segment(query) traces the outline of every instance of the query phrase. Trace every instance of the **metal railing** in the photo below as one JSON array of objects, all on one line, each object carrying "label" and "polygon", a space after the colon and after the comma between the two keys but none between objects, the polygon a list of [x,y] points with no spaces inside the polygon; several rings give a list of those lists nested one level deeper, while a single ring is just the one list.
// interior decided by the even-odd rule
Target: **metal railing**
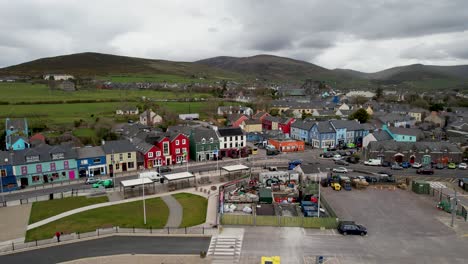
[{"label": "metal railing", "polygon": [[98,238],[102,236],[115,234],[134,235],[156,235],[160,236],[183,235],[204,235],[209,236],[217,234],[219,230],[216,228],[194,227],[186,227],[182,228],[176,227],[156,228],[148,227],[149,228],[127,227],[126,228],[116,227],[100,228],[90,232],[65,234],[60,236],[60,243],[55,236],[48,239],[28,241],[29,242],[13,242],[1,245],[0,246],[0,253],[11,253],[15,251],[27,249],[35,249],[35,248],[47,245],[59,245],[63,242],[77,242],[83,239],[92,238]]}]

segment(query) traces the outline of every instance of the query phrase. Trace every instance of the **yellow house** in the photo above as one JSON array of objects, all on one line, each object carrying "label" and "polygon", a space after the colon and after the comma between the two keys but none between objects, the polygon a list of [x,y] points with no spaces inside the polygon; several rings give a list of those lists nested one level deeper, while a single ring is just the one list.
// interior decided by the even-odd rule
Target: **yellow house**
[{"label": "yellow house", "polygon": [[103,142],[102,147],[106,156],[106,163],[109,174],[112,176],[116,173],[120,173],[128,171],[133,171],[137,170],[137,159],[136,150],[133,144],[126,140],[117,140],[115,141],[111,141]]},{"label": "yellow house", "polygon": [[409,111],[408,110],[408,115],[410,115],[410,116],[415,118],[416,122],[420,122],[422,121],[424,116],[422,115],[425,115],[426,111],[423,109],[413,109]]},{"label": "yellow house", "polygon": [[370,108],[372,107],[368,105],[366,109],[366,111],[369,115],[373,115],[373,113],[374,113],[372,108]]},{"label": "yellow house", "polygon": [[262,123],[258,120],[246,120],[244,121],[243,122],[243,128],[245,132],[262,132]]}]

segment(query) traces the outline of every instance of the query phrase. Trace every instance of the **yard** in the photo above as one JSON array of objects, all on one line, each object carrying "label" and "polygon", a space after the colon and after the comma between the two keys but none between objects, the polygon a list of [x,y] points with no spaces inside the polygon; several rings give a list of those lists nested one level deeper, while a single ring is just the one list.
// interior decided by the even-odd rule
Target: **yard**
[{"label": "yard", "polygon": [[80,232],[80,233],[92,231],[103,227],[116,226],[130,228],[130,227],[143,228],[163,228],[168,220],[169,209],[162,199],[158,198],[146,199],[146,206],[147,224],[144,226],[143,215],[143,208],[142,201],[137,201],[99,208],[83,212],[63,218],[40,227],[26,231],[26,241],[38,240],[52,238],[57,230],[66,233]]},{"label": "yard", "polygon": [[172,195],[181,205],[183,209],[183,218],[180,227],[188,227],[197,225],[202,224],[206,221],[207,205],[207,199],[200,196],[187,193],[180,193]]},{"label": "yard", "polygon": [[60,199],[46,201],[34,202],[32,205],[31,211],[29,219],[29,224],[31,224],[39,221],[59,214],[63,212],[90,205],[99,203],[108,202],[107,196],[97,197],[93,197],[89,198],[82,196],[77,197],[72,197]]}]

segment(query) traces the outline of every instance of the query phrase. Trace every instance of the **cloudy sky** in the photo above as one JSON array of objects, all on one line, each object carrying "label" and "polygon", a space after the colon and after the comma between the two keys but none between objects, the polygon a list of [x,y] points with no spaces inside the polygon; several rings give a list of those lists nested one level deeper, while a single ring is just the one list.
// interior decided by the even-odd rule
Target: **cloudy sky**
[{"label": "cloudy sky", "polygon": [[0,0],[0,67],[11,65],[43,57],[90,51],[149,58],[188,61],[217,56],[249,56],[259,54],[271,54],[304,60],[329,68],[347,68],[371,72],[395,66],[416,63],[443,65],[468,64],[468,1],[464,0],[379,0],[341,1],[327,0],[315,1],[233,0],[229,1],[217,0],[206,1],[188,0],[134,0],[128,1],[108,0]]}]

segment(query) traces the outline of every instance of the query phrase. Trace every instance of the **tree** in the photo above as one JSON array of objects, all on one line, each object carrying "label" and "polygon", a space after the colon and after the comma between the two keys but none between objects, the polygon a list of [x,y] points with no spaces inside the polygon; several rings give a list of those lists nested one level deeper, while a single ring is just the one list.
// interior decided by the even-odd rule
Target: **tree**
[{"label": "tree", "polygon": [[419,98],[412,102],[412,105],[418,107],[426,109],[430,108],[429,107],[429,103],[425,100],[421,98]]},{"label": "tree", "polygon": [[278,116],[279,114],[279,110],[277,109],[271,109],[269,112],[270,115],[274,116]]},{"label": "tree", "polygon": [[353,120],[357,119],[360,123],[364,123],[368,121],[370,118],[370,116],[365,109],[361,108],[360,108],[349,116],[350,121],[351,120]]},{"label": "tree", "polygon": [[376,90],[376,96],[375,96],[377,100],[381,99],[381,98],[383,95],[383,89],[380,87],[379,86]]},{"label": "tree", "polygon": [[444,109],[444,105],[443,104],[435,103],[433,104],[431,104],[429,108],[430,111],[442,111]]}]

